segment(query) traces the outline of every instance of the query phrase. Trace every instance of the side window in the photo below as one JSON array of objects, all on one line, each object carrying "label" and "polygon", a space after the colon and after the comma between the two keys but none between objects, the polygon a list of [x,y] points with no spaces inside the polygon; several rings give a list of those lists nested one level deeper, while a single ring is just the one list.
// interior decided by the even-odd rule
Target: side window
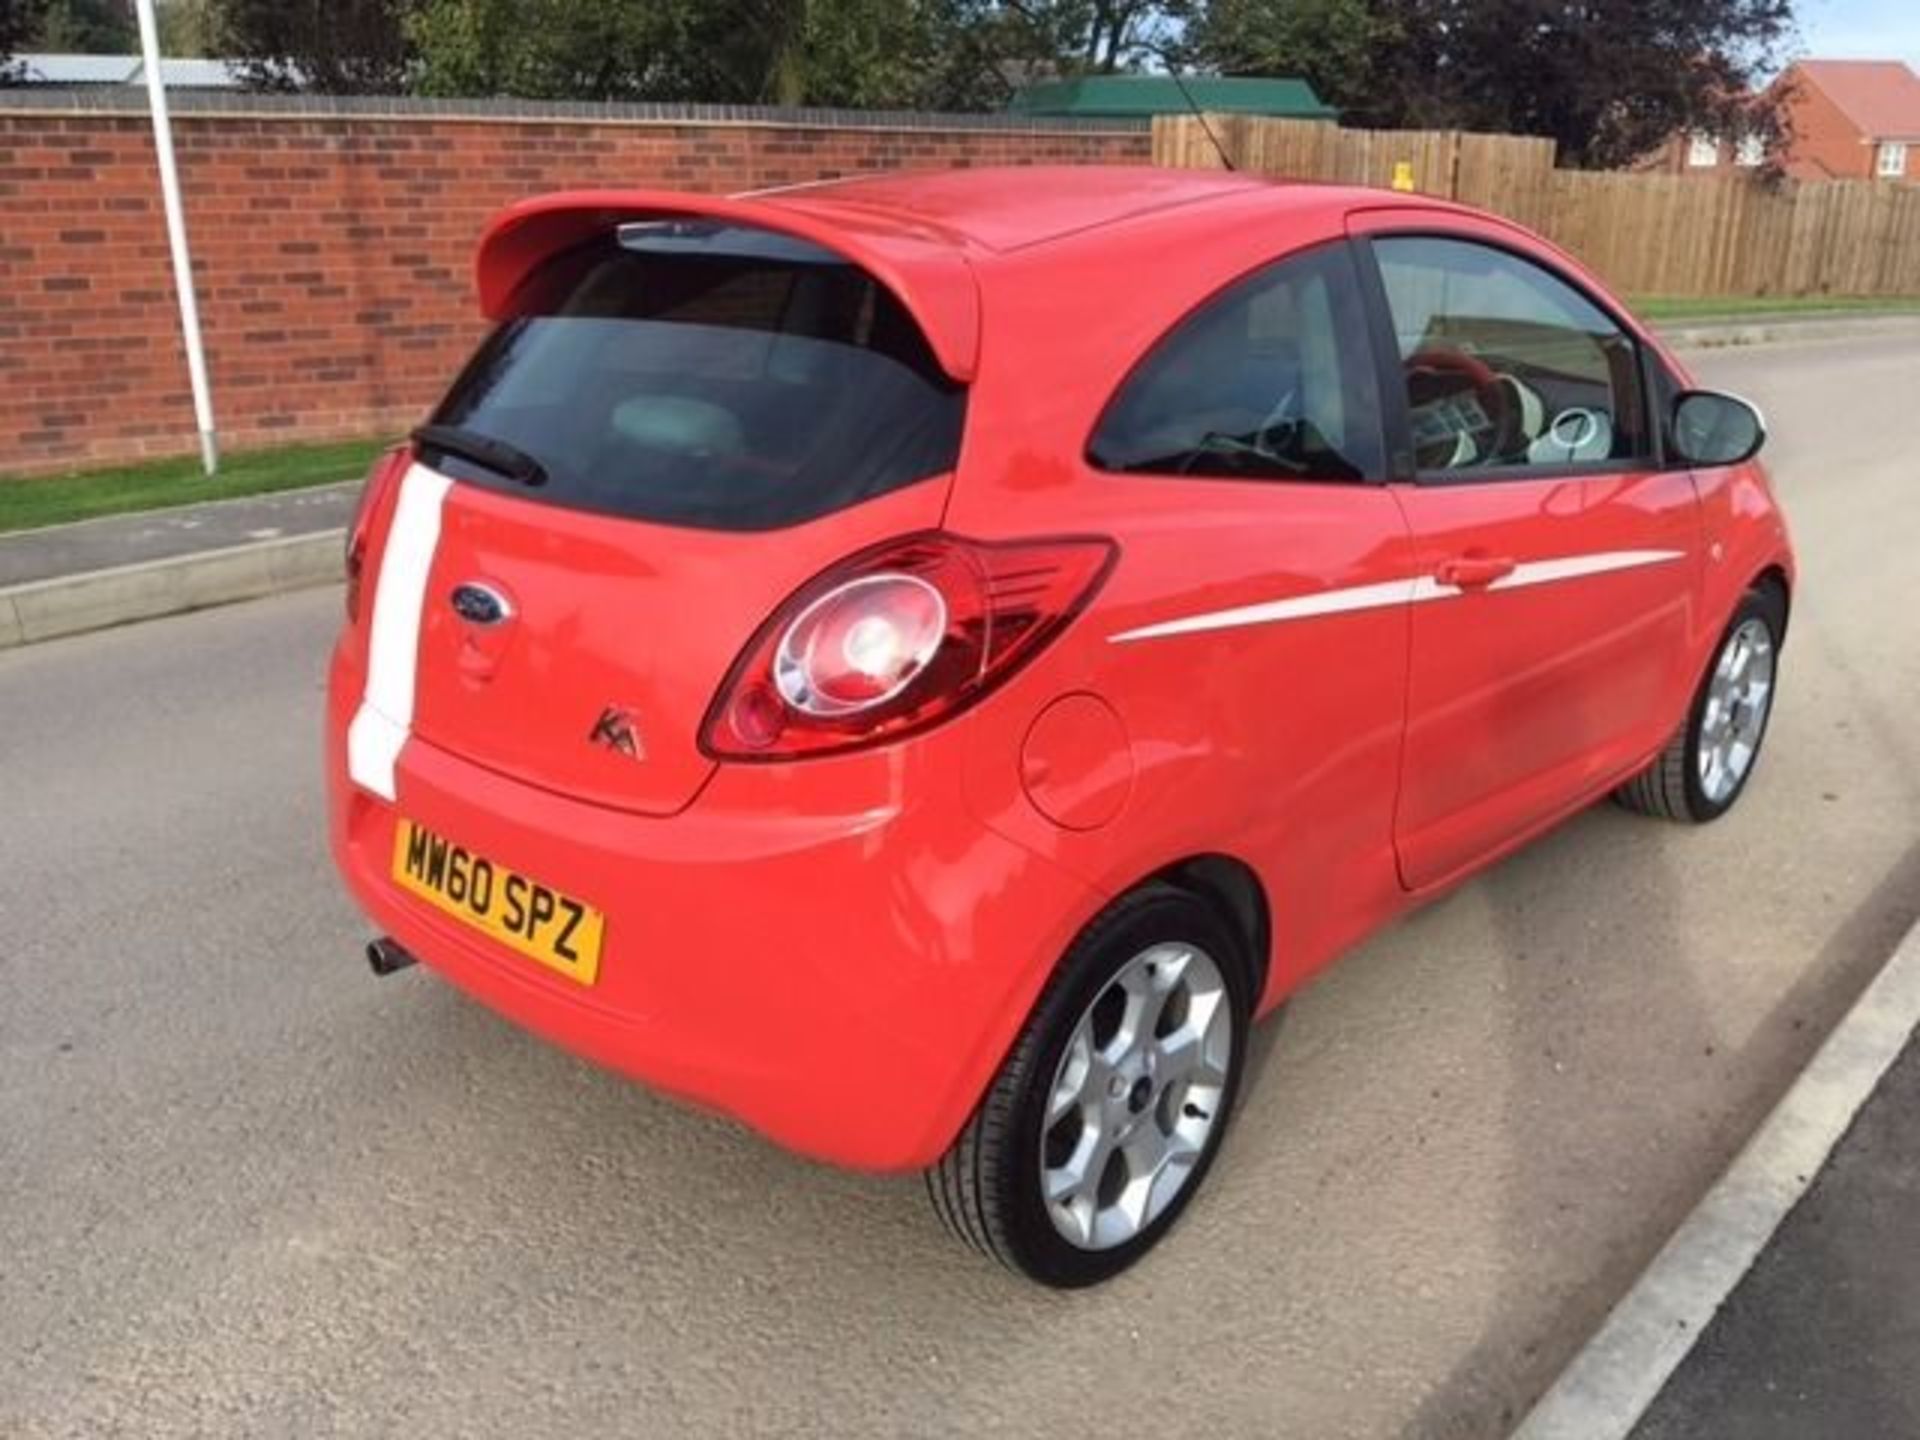
[{"label": "side window", "polygon": [[1399,353],[1416,465],[1421,472],[1481,472],[1521,466],[1585,465],[1641,459],[1651,454],[1636,344],[1611,319],[1572,286],[1536,264],[1489,245],[1429,237],[1387,237],[1374,242]]},{"label": "side window", "polygon": [[1133,371],[1108,406],[1088,448],[1091,462],[1106,471],[1225,478],[1351,482],[1380,476],[1384,465],[1380,409],[1357,274],[1350,250],[1342,243],[1289,258],[1257,272],[1211,300],[1168,333]]}]

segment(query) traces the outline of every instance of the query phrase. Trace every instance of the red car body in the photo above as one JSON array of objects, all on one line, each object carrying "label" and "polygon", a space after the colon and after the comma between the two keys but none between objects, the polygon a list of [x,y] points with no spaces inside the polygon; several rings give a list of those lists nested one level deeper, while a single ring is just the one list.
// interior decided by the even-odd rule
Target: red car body
[{"label": "red car body", "polygon": [[[1417,197],[1190,172],[1038,169],[877,177],[728,199],[639,190],[542,197],[502,215],[480,245],[479,294],[490,317],[510,317],[529,275],[556,254],[622,225],[679,217],[793,238],[845,258],[904,305],[967,408],[952,470],[798,523],[742,532],[619,518],[435,476],[416,448],[377,470],[355,532],[358,603],[332,658],[327,735],[333,853],[354,895],[381,928],[465,991],[567,1049],[735,1117],[800,1153],[882,1171],[931,1165],[969,1117],[1065,947],[1114,896],[1163,871],[1193,873],[1234,907],[1261,960],[1257,1010],[1271,1010],[1355,941],[1595,800],[1650,762],[1682,719],[1736,601],[1761,576],[1793,584],[1784,522],[1757,463],[1700,469],[1666,459],[1419,484],[1388,400],[1385,473],[1344,485],[1109,473],[1089,459],[1089,438],[1135,368],[1182,319],[1263,266],[1322,247],[1352,256],[1377,351],[1389,344],[1365,247],[1382,236],[1449,237],[1525,259],[1589,298],[1629,336],[1648,386],[1688,387],[1684,366],[1571,258],[1504,220]],[[963,707],[878,742],[764,762],[714,749],[711,716],[771,617],[850,555],[927,534],[987,547],[1061,538],[1105,545],[1045,641]],[[581,899],[604,916],[604,945],[590,984],[539,964],[394,881],[401,815],[497,865]],[[393,704],[370,691],[374,631],[390,618],[412,660]],[[516,613],[484,632],[443,601],[478,576]],[[388,554],[399,510],[433,509],[425,553]]]}]

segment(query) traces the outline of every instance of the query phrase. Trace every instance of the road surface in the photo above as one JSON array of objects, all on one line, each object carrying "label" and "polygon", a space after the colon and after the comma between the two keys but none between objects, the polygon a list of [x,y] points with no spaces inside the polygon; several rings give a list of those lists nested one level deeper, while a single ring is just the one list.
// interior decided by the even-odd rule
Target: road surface
[{"label": "road surface", "polygon": [[338,892],[323,852],[317,745],[323,658],[339,595],[313,592],[0,654],[0,1434],[631,1434],[1495,1436],[1544,1386],[1740,1144],[1920,908],[1920,652],[1911,600],[1920,558],[1920,479],[1910,459],[1920,342],[1880,340],[1712,355],[1702,373],[1762,401],[1806,566],[1769,751],[1747,799],[1722,825],[1694,832],[1599,808],[1348,958],[1269,1029],[1229,1150],[1177,1236],[1145,1266],[1100,1292],[1067,1298],[1026,1288],[947,1242],[913,1178],[877,1180],[811,1166],[543,1047],[419,971],[375,982],[359,958],[366,927]]}]

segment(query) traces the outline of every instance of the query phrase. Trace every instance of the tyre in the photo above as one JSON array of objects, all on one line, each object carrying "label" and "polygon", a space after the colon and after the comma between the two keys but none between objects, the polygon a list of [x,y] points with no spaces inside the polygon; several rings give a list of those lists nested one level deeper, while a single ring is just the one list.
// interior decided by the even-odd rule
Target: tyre
[{"label": "tyre", "polygon": [[948,1227],[967,1244],[1042,1283],[1064,1289],[1095,1284],[1129,1267],[1164,1236],[1198,1190],[1222,1142],[1238,1094],[1253,998],[1244,946],[1214,908],[1185,889],[1154,882],[1115,901],[1070,947],[980,1105],[945,1156],[926,1176],[931,1200]]},{"label": "tyre", "polygon": [[1785,626],[1786,598],[1780,587],[1764,583],[1745,592],[1714,653],[1684,723],[1653,763],[1614,793],[1619,804],[1641,813],[1692,823],[1707,823],[1720,817],[1738,800],[1753,772],[1771,714],[1777,685],[1778,659]]}]

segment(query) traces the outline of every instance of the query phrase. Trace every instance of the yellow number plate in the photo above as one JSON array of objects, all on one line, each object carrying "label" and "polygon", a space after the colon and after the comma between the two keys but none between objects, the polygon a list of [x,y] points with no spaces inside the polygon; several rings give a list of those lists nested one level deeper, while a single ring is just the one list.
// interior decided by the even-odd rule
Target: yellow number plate
[{"label": "yellow number plate", "polygon": [[604,930],[604,916],[597,910],[516,872],[510,871],[403,818],[396,823],[392,873],[398,885],[521,954],[588,986],[596,980]]}]

